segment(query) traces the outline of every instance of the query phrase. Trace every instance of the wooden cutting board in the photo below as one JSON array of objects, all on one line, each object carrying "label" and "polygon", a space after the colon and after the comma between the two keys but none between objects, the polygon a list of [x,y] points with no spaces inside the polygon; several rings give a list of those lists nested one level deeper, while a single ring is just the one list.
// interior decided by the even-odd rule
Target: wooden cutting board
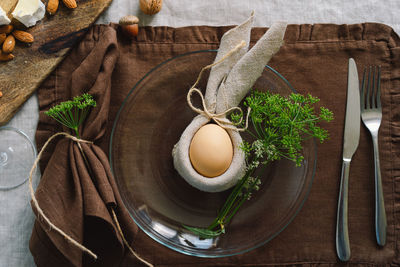
[{"label": "wooden cutting board", "polygon": [[[60,8],[54,16],[49,16],[46,14],[45,18],[34,26],[26,30],[34,36],[35,40],[33,44],[29,47],[18,42],[13,53],[15,57],[13,60],[6,62],[0,62],[0,90],[4,93],[0,100],[0,126],[8,122],[26,100],[31,96],[41,83],[55,68],[60,63],[67,53],[85,33],[88,27],[93,24],[98,17],[110,4],[113,0],[77,0],[78,6],[75,10],[68,10],[60,0]],[[15,0],[0,0],[0,5],[6,10],[15,4]]]}]

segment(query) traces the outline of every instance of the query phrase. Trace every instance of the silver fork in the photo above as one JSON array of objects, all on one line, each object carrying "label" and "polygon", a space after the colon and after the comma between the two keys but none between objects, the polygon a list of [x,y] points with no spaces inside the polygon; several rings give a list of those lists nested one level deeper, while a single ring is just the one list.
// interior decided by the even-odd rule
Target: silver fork
[{"label": "silver fork", "polygon": [[382,118],[382,112],[380,96],[380,77],[381,71],[380,66],[371,66],[364,69],[364,73],[362,83],[360,95],[361,117],[364,124],[370,131],[373,143],[375,172],[375,229],[377,242],[379,246],[384,246],[386,242],[386,231],[387,225],[383,194],[381,177],[379,156],[378,133]]}]

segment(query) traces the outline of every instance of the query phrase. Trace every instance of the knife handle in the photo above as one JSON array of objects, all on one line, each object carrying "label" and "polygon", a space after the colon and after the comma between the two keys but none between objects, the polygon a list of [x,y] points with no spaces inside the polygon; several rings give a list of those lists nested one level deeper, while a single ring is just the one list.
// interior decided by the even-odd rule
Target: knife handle
[{"label": "knife handle", "polygon": [[374,154],[375,176],[375,227],[376,237],[378,245],[383,246],[386,244],[386,235],[387,221],[386,217],[384,201],[380,169],[379,154],[378,140],[377,135],[373,135],[372,138],[373,142]]},{"label": "knife handle", "polygon": [[344,159],[342,165],[342,169],[339,195],[337,215],[336,234],[336,249],[338,257],[341,261],[349,261],[351,253],[350,250],[350,245],[348,231],[348,186],[350,165],[351,159]]}]

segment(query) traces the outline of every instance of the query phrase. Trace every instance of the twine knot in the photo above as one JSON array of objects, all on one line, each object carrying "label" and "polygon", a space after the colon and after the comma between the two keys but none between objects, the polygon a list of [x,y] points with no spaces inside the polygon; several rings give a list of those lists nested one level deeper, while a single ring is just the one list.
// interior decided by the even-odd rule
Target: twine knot
[{"label": "twine knot", "polygon": [[[187,97],[187,102],[190,108],[194,111],[206,117],[215,122],[221,127],[225,129],[234,130],[239,132],[244,131],[248,128],[248,121],[251,108],[249,107],[247,112],[246,119],[245,127],[241,128],[237,128],[236,126],[241,124],[243,120],[243,116],[242,115],[239,122],[235,123],[231,122],[230,120],[226,118],[226,115],[234,111],[239,111],[243,115],[243,110],[239,107],[233,107],[228,109],[221,113],[216,114],[209,111],[207,108],[204,97],[202,93],[199,89],[195,88],[199,82],[204,71],[212,67],[221,63],[226,59],[231,56],[237,51],[242,48],[246,46],[246,43],[243,39],[242,41],[235,46],[235,47],[225,54],[222,58],[217,61],[202,68],[195,82],[189,90]],[[203,109],[196,108],[191,101],[191,95],[195,92],[201,97]]]},{"label": "twine knot", "polygon": [[[236,127],[236,125],[240,125],[243,120],[243,110],[239,107],[233,107],[228,109],[221,113],[213,113],[208,110],[206,105],[204,96],[200,90],[196,88],[191,88],[187,95],[187,102],[190,108],[197,113],[206,117],[214,121],[218,125],[223,128],[229,130],[234,130],[239,132],[244,131],[248,128],[248,123],[249,115],[252,108],[248,107],[245,126],[241,128]],[[240,121],[236,123],[231,122],[230,120],[226,118],[226,115],[234,111],[238,111],[242,115]],[[195,91],[201,98],[202,104],[203,109],[197,108],[193,105],[192,100],[192,95]]]},{"label": "twine knot", "polygon": [[66,134],[62,134],[69,138],[73,141],[74,141],[79,144],[80,143],[94,144],[92,143],[94,142],[78,138],[69,134],[65,133]]}]

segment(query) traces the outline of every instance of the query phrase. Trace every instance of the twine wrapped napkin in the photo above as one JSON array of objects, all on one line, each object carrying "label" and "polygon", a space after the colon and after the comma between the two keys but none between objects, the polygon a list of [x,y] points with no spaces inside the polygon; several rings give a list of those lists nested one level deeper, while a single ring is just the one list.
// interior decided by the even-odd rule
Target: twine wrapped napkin
[{"label": "twine wrapped napkin", "polygon": [[[234,186],[244,174],[246,170],[245,156],[240,147],[242,140],[239,131],[226,117],[230,111],[236,109],[239,104],[261,74],[265,66],[271,58],[279,49],[283,43],[283,39],[286,28],[286,23],[282,22],[275,23],[260,39],[249,52],[248,50],[250,36],[254,15],[252,14],[245,22],[230,30],[224,34],[214,63],[203,68],[199,75],[199,79],[204,69],[212,67],[206,89],[204,111],[194,108],[191,103],[191,93],[196,92],[203,98],[201,91],[195,88],[197,82],[193,85],[188,94],[188,102],[191,107],[200,114],[192,120],[183,133],[179,141],[174,147],[172,153],[174,160],[174,166],[181,176],[191,185],[203,191],[210,192],[219,192]],[[228,169],[222,174],[211,179],[207,178],[196,171],[190,161],[189,150],[193,135],[202,127],[213,120],[227,131],[231,139],[233,147],[233,159]]]},{"label": "twine wrapped napkin", "polygon": [[[382,94],[383,120],[380,131],[381,163],[383,185],[388,223],[387,245],[382,249],[376,245],[374,229],[374,215],[373,152],[368,131],[361,127],[360,147],[354,157],[349,188],[349,229],[352,254],[349,266],[395,266],[400,264],[400,170],[398,166],[400,151],[398,143],[400,135],[400,40],[390,27],[380,24],[367,24],[349,25],[288,25],[285,36],[285,44],[268,64],[284,76],[301,93],[310,93],[321,99],[321,104],[334,112],[335,120],[326,126],[332,137],[318,149],[318,159],[313,186],[308,198],[301,211],[287,228],[267,244],[245,254],[219,259],[207,259],[191,257],[177,253],[155,242],[144,233],[137,230],[122,202],[112,176],[107,170],[107,151],[113,121],[124,98],[138,80],[156,65],[171,57],[191,51],[218,48],[222,36],[231,27],[188,27],[175,29],[166,27],[145,27],[140,29],[137,41],[124,39],[116,25],[106,26],[97,25],[90,29],[82,41],[42,85],[38,92],[40,105],[40,120],[36,137],[38,148],[54,133],[62,130],[60,126],[42,113],[52,106],[87,91],[95,95],[98,106],[90,115],[84,127],[83,138],[94,142],[98,146],[92,147],[83,144],[95,169],[96,177],[90,177],[84,172],[85,167],[76,145],[70,140],[62,139],[48,148],[41,161],[42,178],[37,193],[39,204],[56,225],[95,252],[99,257],[97,261],[93,261],[39,221],[34,224],[30,245],[37,266],[141,266],[138,260],[131,256],[122,242],[108,210],[109,205],[116,207],[122,230],[131,246],[144,258],[157,266],[263,266],[285,265],[308,266],[334,266],[339,264],[335,250],[335,230],[337,199],[341,166],[341,150],[347,82],[347,62],[349,57],[355,58],[359,67],[368,64],[382,65]],[[250,222],[243,232],[243,238],[253,238],[252,231],[256,224],[269,219],[266,213],[256,222]],[[255,28],[250,37],[250,48],[265,33],[265,29]],[[172,159],[170,159],[171,174],[174,169]]]},{"label": "twine wrapped napkin", "polygon": [[[136,226],[131,220],[123,204],[113,177],[106,154],[97,145],[79,141],[91,169],[89,172],[76,140],[62,138],[50,149],[51,153],[45,151],[40,163],[46,166],[42,171],[42,177],[36,192],[36,198],[41,208],[52,224],[58,227],[74,240],[88,248],[99,257],[95,260],[81,249],[52,228],[50,224],[44,221],[34,205],[34,211],[38,218],[35,223],[30,243],[32,253],[38,266],[118,266],[126,252],[122,237],[119,233],[119,226],[123,229],[124,237],[131,242],[137,230]],[[94,96],[97,102],[97,107],[92,110],[80,130],[82,139],[96,143],[106,133],[111,90],[111,78],[119,54],[117,42],[116,32],[111,29],[98,34],[88,35],[75,51],[74,55],[64,61],[63,66],[67,66],[66,71],[58,69],[44,84],[39,94],[53,90],[55,99],[48,103],[46,110],[55,104],[86,92]],[[47,133],[52,133],[69,130],[62,129],[41,112],[40,119],[45,127],[38,130],[36,139],[40,142]],[[115,224],[111,210],[115,210],[120,226]],[[94,38],[102,38],[101,42],[93,43]],[[47,102],[40,96],[41,105]]]}]

